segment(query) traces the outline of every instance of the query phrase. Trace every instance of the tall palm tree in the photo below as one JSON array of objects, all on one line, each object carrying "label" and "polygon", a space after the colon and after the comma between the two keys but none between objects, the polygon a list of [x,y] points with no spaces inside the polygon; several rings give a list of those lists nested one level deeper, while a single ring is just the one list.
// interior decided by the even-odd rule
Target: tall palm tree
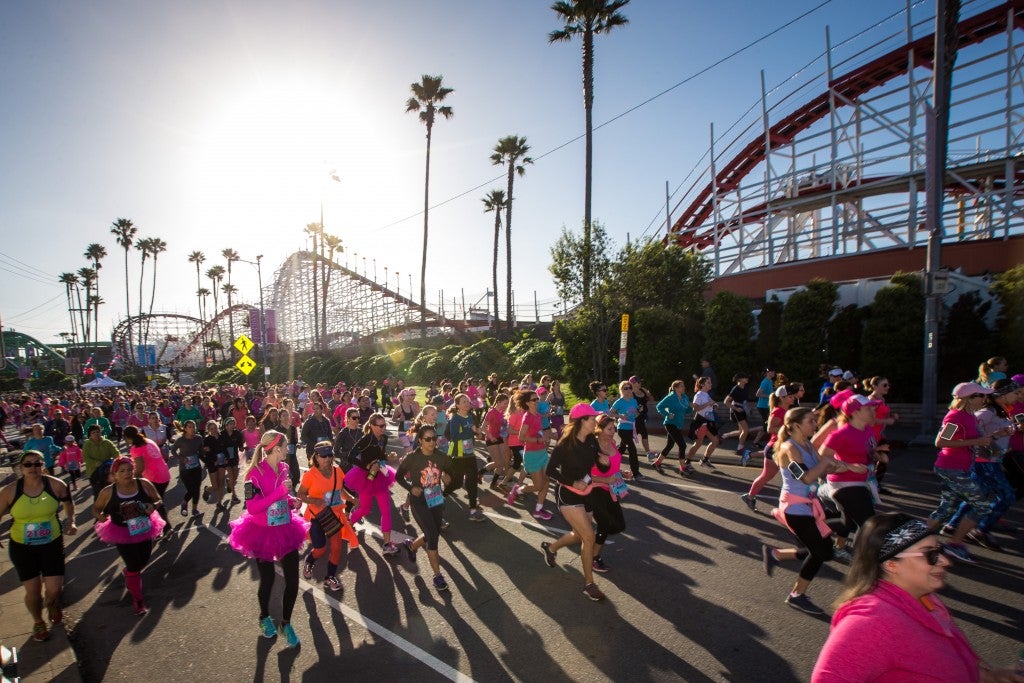
[{"label": "tall palm tree", "polygon": [[73,339],[78,337],[78,326],[75,316],[75,309],[72,298],[72,291],[77,289],[78,281],[77,274],[66,272],[60,274],[58,281],[65,286],[67,304],[69,316],[71,324],[71,334]]},{"label": "tall palm tree", "polygon": [[150,325],[155,297],[157,266],[158,254],[167,250],[167,243],[158,237],[150,238],[149,250],[153,262],[152,275],[151,294],[148,312],[149,316],[147,319],[145,336],[148,342]]},{"label": "tall palm tree", "polygon": [[[227,263],[227,284],[232,285],[232,264],[240,260],[239,254],[233,249],[229,248],[225,248],[221,252]],[[229,315],[229,332],[230,338],[233,344],[235,338],[233,326],[233,316]],[[238,291],[233,285],[230,291],[224,290],[228,295],[228,307],[230,308],[233,303],[232,295]]]},{"label": "tall palm tree", "polygon": [[594,35],[607,33],[614,28],[628,23],[628,19],[618,11],[628,4],[630,0],[558,0],[551,7],[564,25],[561,29],[550,31],[549,42],[569,41],[574,35],[582,38],[582,72],[585,118],[585,185],[583,274],[583,299],[588,300],[590,292],[592,275],[591,223],[593,129],[592,122],[594,55]]},{"label": "tall palm tree", "polygon": [[[131,315],[129,292],[128,261],[129,252],[132,247],[138,231],[130,219],[118,218],[111,226],[110,231],[115,237],[118,244],[124,249],[125,279],[125,289],[126,317],[130,319]],[[134,358],[132,331],[130,323],[128,329],[129,358]]]},{"label": "tall palm tree", "polygon": [[[225,272],[225,267],[218,265],[214,265],[206,271],[206,275],[212,282],[212,291],[214,306],[214,313],[208,317],[210,321],[214,320],[219,314],[218,295],[218,291]],[[220,337],[220,329],[217,325],[218,338]],[[222,343],[222,339],[217,339]]]},{"label": "tall palm tree", "polygon": [[[99,296],[99,273],[101,266],[101,260],[107,256],[107,249],[102,245],[97,243],[93,243],[88,245],[84,253],[84,257],[92,262],[92,266],[96,274],[94,286],[95,301],[100,301]],[[93,310],[93,332],[95,337],[94,342],[98,348],[98,337],[99,333],[98,316],[98,306],[94,301]],[[87,344],[89,340],[85,340]]]},{"label": "tall palm tree", "polygon": [[200,329],[200,342],[204,351],[204,360],[206,349],[206,299],[211,294],[210,290],[204,287],[199,287],[196,292],[199,303],[199,313],[201,326]]},{"label": "tall palm tree", "polygon": [[190,253],[188,257],[188,261],[195,264],[197,281],[197,296],[198,310],[201,323],[201,328],[202,341],[205,341],[205,326],[204,307],[201,292],[202,287],[200,270],[200,266],[206,259],[205,253],[197,250]]},{"label": "tall palm tree", "polygon": [[313,345],[315,349],[320,349],[319,331],[320,327],[319,320],[319,299],[318,295],[319,259],[319,239],[324,233],[322,223],[308,223],[304,230],[312,239],[312,250],[313,256],[311,265],[312,271],[313,307]]},{"label": "tall palm tree", "polygon": [[422,75],[421,81],[410,85],[413,95],[406,101],[406,112],[417,112],[420,120],[426,125],[426,153],[425,174],[423,246],[422,250],[420,306],[421,320],[421,337],[426,337],[425,276],[427,261],[430,158],[432,130],[437,114],[449,119],[453,114],[453,109],[446,105],[438,106],[454,89],[442,87],[443,76]]},{"label": "tall palm tree", "polygon": [[87,267],[82,267],[77,272],[78,279],[81,286],[85,291],[86,299],[85,308],[82,307],[81,299],[81,295],[76,286],[76,296],[79,301],[79,312],[81,328],[84,340],[88,340],[90,336],[91,324],[91,312],[94,302],[91,292],[94,285],[96,275],[94,269]]},{"label": "tall palm tree", "polygon": [[[144,337],[142,318],[143,312],[143,292],[145,263],[151,254],[152,238],[145,237],[136,241],[135,247],[140,253],[141,266],[140,270],[139,283],[138,316],[137,321],[139,325],[139,337],[138,341],[140,346],[145,346],[146,341]],[[145,360],[146,356],[144,354],[140,360]],[[140,365],[145,364],[140,361]]]},{"label": "tall palm tree", "polygon": [[498,265],[499,235],[501,227],[501,212],[506,203],[505,192],[501,190],[493,189],[482,199],[485,213],[494,212],[495,216],[493,248],[492,275],[494,303],[494,318],[492,328],[496,331],[499,324],[498,305]]},{"label": "tall palm tree", "polygon": [[514,329],[514,319],[512,307],[512,270],[511,247],[511,221],[513,197],[513,186],[515,174],[521,176],[525,174],[525,165],[534,163],[532,159],[526,155],[530,148],[524,137],[513,135],[500,138],[490,158],[493,165],[508,165],[507,176],[507,194],[505,207],[506,217],[505,225],[507,273],[506,311],[508,330]]},{"label": "tall palm tree", "polygon": [[325,264],[326,272],[323,282],[322,294],[321,298],[322,302],[321,309],[322,314],[321,331],[320,335],[322,339],[326,340],[327,334],[327,301],[331,277],[333,270],[331,266],[334,262],[334,255],[343,251],[341,238],[325,233],[322,237],[321,243],[326,252],[326,260]]}]

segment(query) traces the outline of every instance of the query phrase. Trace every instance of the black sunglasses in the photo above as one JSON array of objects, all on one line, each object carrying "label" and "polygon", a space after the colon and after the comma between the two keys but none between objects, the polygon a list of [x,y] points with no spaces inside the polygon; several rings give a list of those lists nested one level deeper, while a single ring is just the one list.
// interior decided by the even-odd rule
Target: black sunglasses
[{"label": "black sunglasses", "polygon": [[384,423],[371,423],[371,426],[376,427],[383,428],[387,425]]},{"label": "black sunglasses", "polygon": [[901,553],[895,556],[896,558],[911,557],[915,557],[920,556],[924,558],[928,565],[933,566],[937,565],[939,558],[943,556],[947,547],[944,543],[937,546],[920,552]]},{"label": "black sunglasses", "polygon": [[34,461],[30,462],[24,462],[20,464],[24,468],[41,468],[45,465],[40,461]]},{"label": "black sunglasses", "polygon": [[434,442],[437,440],[436,437],[421,437],[420,441],[425,442]]},{"label": "black sunglasses", "polygon": [[333,458],[335,453],[331,452],[316,452],[316,455],[320,457],[327,458]]}]

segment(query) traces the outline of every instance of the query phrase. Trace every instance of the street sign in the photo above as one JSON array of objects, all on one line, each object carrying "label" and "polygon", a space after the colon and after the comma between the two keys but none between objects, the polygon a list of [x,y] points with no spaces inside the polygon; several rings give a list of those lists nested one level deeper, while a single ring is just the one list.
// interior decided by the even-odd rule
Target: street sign
[{"label": "street sign", "polygon": [[254,342],[249,337],[242,333],[235,341],[233,345],[244,357],[254,346]]},{"label": "street sign", "polygon": [[247,355],[244,355],[236,362],[235,367],[245,375],[249,375],[256,366],[257,365],[255,361]]}]

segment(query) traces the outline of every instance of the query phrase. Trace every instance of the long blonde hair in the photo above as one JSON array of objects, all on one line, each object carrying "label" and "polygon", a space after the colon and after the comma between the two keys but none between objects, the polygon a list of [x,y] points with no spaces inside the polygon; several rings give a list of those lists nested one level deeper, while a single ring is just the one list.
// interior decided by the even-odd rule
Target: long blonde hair
[{"label": "long blonde hair", "polygon": [[264,461],[267,451],[280,444],[281,441],[286,441],[287,437],[282,433],[275,430],[266,430],[262,435],[248,466],[245,473],[246,479],[251,471]]},{"label": "long blonde hair", "polygon": [[773,447],[773,459],[781,468],[781,455],[782,445],[787,441],[791,439],[794,432],[805,417],[809,414],[814,413],[812,409],[805,407],[796,407],[788,410],[785,415],[783,424],[779,429],[777,435],[777,439]]}]

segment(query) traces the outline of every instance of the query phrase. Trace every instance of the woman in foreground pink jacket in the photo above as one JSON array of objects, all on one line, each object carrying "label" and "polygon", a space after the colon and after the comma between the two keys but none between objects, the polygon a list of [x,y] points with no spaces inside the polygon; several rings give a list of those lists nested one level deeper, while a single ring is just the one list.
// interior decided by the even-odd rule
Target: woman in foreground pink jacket
[{"label": "woman in foreground pink jacket", "polygon": [[858,533],[853,562],[846,580],[846,589],[837,601],[838,608],[833,617],[831,631],[813,671],[812,683],[877,681],[882,682],[944,681],[960,683],[1024,683],[1024,676],[1014,674],[1011,668],[996,669],[979,658],[935,592],[944,585],[946,569],[950,564],[937,537],[924,521],[900,513],[873,516]]}]

